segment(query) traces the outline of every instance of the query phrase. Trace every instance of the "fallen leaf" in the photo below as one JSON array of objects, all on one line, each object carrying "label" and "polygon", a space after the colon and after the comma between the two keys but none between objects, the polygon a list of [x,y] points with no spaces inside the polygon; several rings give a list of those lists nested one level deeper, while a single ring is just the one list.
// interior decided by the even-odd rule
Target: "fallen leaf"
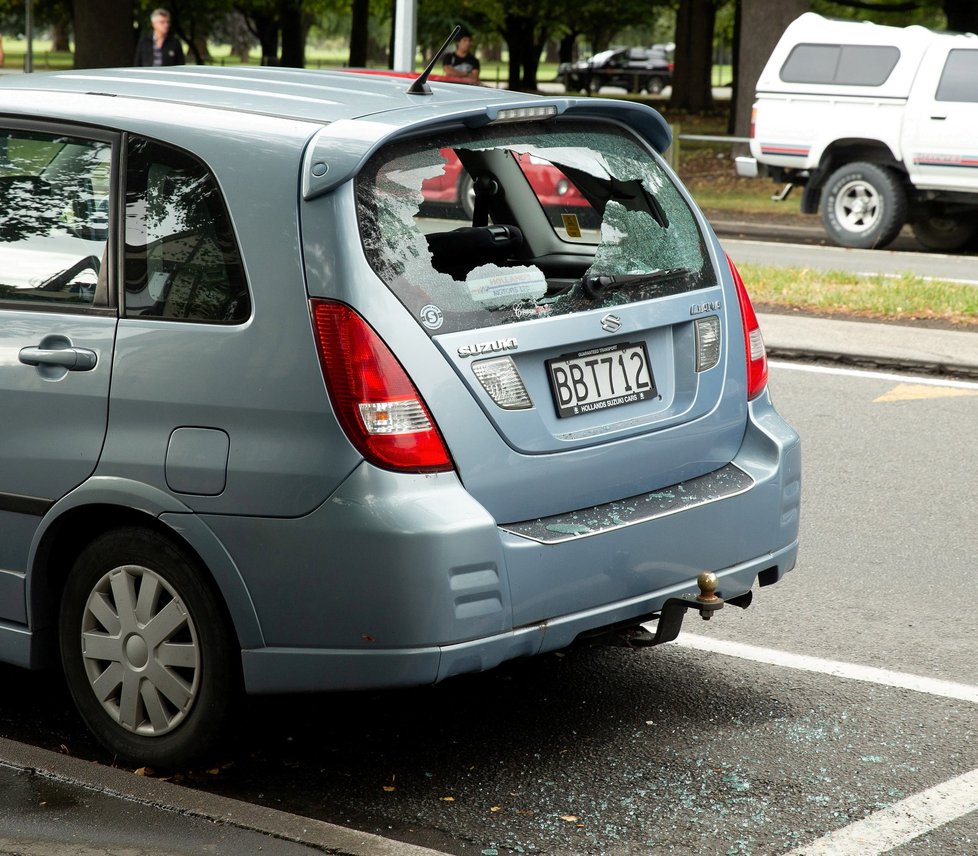
[{"label": "fallen leaf", "polygon": [[151,776],[155,773],[152,769],[145,766],[138,768],[134,771],[135,775],[146,777]]},{"label": "fallen leaf", "polygon": [[440,798],[441,801],[450,802],[454,802],[455,800],[456,799],[452,796],[445,796]]},{"label": "fallen leaf", "polygon": [[564,815],[559,817],[560,819],[568,822],[576,822],[578,819],[578,817],[573,815]]},{"label": "fallen leaf", "polygon": [[386,785],[388,786],[383,786],[383,790],[386,792],[392,792],[396,791],[396,787],[391,785]]},{"label": "fallen leaf", "polygon": [[490,808],[490,812],[495,813],[502,811],[502,807],[497,805],[498,806],[493,806]]},{"label": "fallen leaf", "polygon": [[222,769],[218,767],[214,767],[205,771],[210,775],[215,776],[220,775]]}]

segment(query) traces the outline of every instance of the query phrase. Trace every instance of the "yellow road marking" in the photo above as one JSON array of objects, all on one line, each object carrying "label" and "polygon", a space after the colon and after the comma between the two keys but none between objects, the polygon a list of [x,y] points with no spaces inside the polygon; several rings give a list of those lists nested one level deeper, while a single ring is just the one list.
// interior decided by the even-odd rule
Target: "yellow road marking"
[{"label": "yellow road marking", "polygon": [[891,390],[875,399],[874,403],[933,399],[950,397],[973,396],[978,396],[978,390],[972,390],[916,384],[901,383]]}]

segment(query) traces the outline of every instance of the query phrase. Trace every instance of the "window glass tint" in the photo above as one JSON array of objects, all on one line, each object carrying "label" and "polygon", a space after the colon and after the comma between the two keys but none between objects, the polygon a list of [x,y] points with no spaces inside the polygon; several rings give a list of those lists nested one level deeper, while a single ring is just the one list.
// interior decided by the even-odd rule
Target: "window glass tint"
[{"label": "window glass tint", "polygon": [[107,252],[111,150],[110,144],[68,136],[0,129],[0,300],[23,302],[50,307],[108,305]]},{"label": "window glass tint", "polygon": [[899,49],[894,46],[798,44],[791,52],[781,69],[780,76],[784,82],[860,86],[880,86],[886,81],[898,62],[900,54]]},{"label": "window glass tint", "polygon": [[390,144],[376,153],[357,178],[358,209],[366,256],[376,271],[422,325],[432,333],[462,330],[585,311],[679,293],[713,285],[715,279],[695,217],[674,184],[644,145],[627,130],[603,124],[568,120],[491,128]]},{"label": "window glass tint", "polygon": [[227,210],[214,177],[205,166],[189,154],[155,142],[134,137],[128,147],[126,189],[125,310],[126,316],[146,316],[178,320],[223,323],[241,322],[250,315],[250,302],[243,270]]},{"label": "window glass tint", "polygon": [[950,51],[939,84],[936,97],[938,101],[978,102],[978,50],[969,50],[957,49]]}]

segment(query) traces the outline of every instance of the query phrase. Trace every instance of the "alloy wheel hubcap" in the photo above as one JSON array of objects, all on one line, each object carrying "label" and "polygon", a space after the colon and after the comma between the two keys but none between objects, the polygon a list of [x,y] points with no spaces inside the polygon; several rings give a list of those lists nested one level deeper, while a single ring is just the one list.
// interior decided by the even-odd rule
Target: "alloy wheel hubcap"
[{"label": "alloy wheel hubcap", "polygon": [[847,183],[842,187],[836,197],[835,206],[835,214],[839,223],[846,231],[860,233],[869,231],[877,224],[882,214],[883,203],[879,194],[873,186],[861,180],[855,180]]}]

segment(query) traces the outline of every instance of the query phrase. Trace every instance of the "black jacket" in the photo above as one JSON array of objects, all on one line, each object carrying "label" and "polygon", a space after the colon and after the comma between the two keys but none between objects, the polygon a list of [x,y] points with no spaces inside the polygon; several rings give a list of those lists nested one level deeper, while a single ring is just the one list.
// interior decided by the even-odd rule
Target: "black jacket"
[{"label": "black jacket", "polygon": [[[181,65],[185,64],[184,52],[180,40],[172,34],[168,34],[162,46],[162,66],[168,66]],[[135,66],[153,66],[153,35],[149,34],[140,38],[136,50],[134,61]]]}]

